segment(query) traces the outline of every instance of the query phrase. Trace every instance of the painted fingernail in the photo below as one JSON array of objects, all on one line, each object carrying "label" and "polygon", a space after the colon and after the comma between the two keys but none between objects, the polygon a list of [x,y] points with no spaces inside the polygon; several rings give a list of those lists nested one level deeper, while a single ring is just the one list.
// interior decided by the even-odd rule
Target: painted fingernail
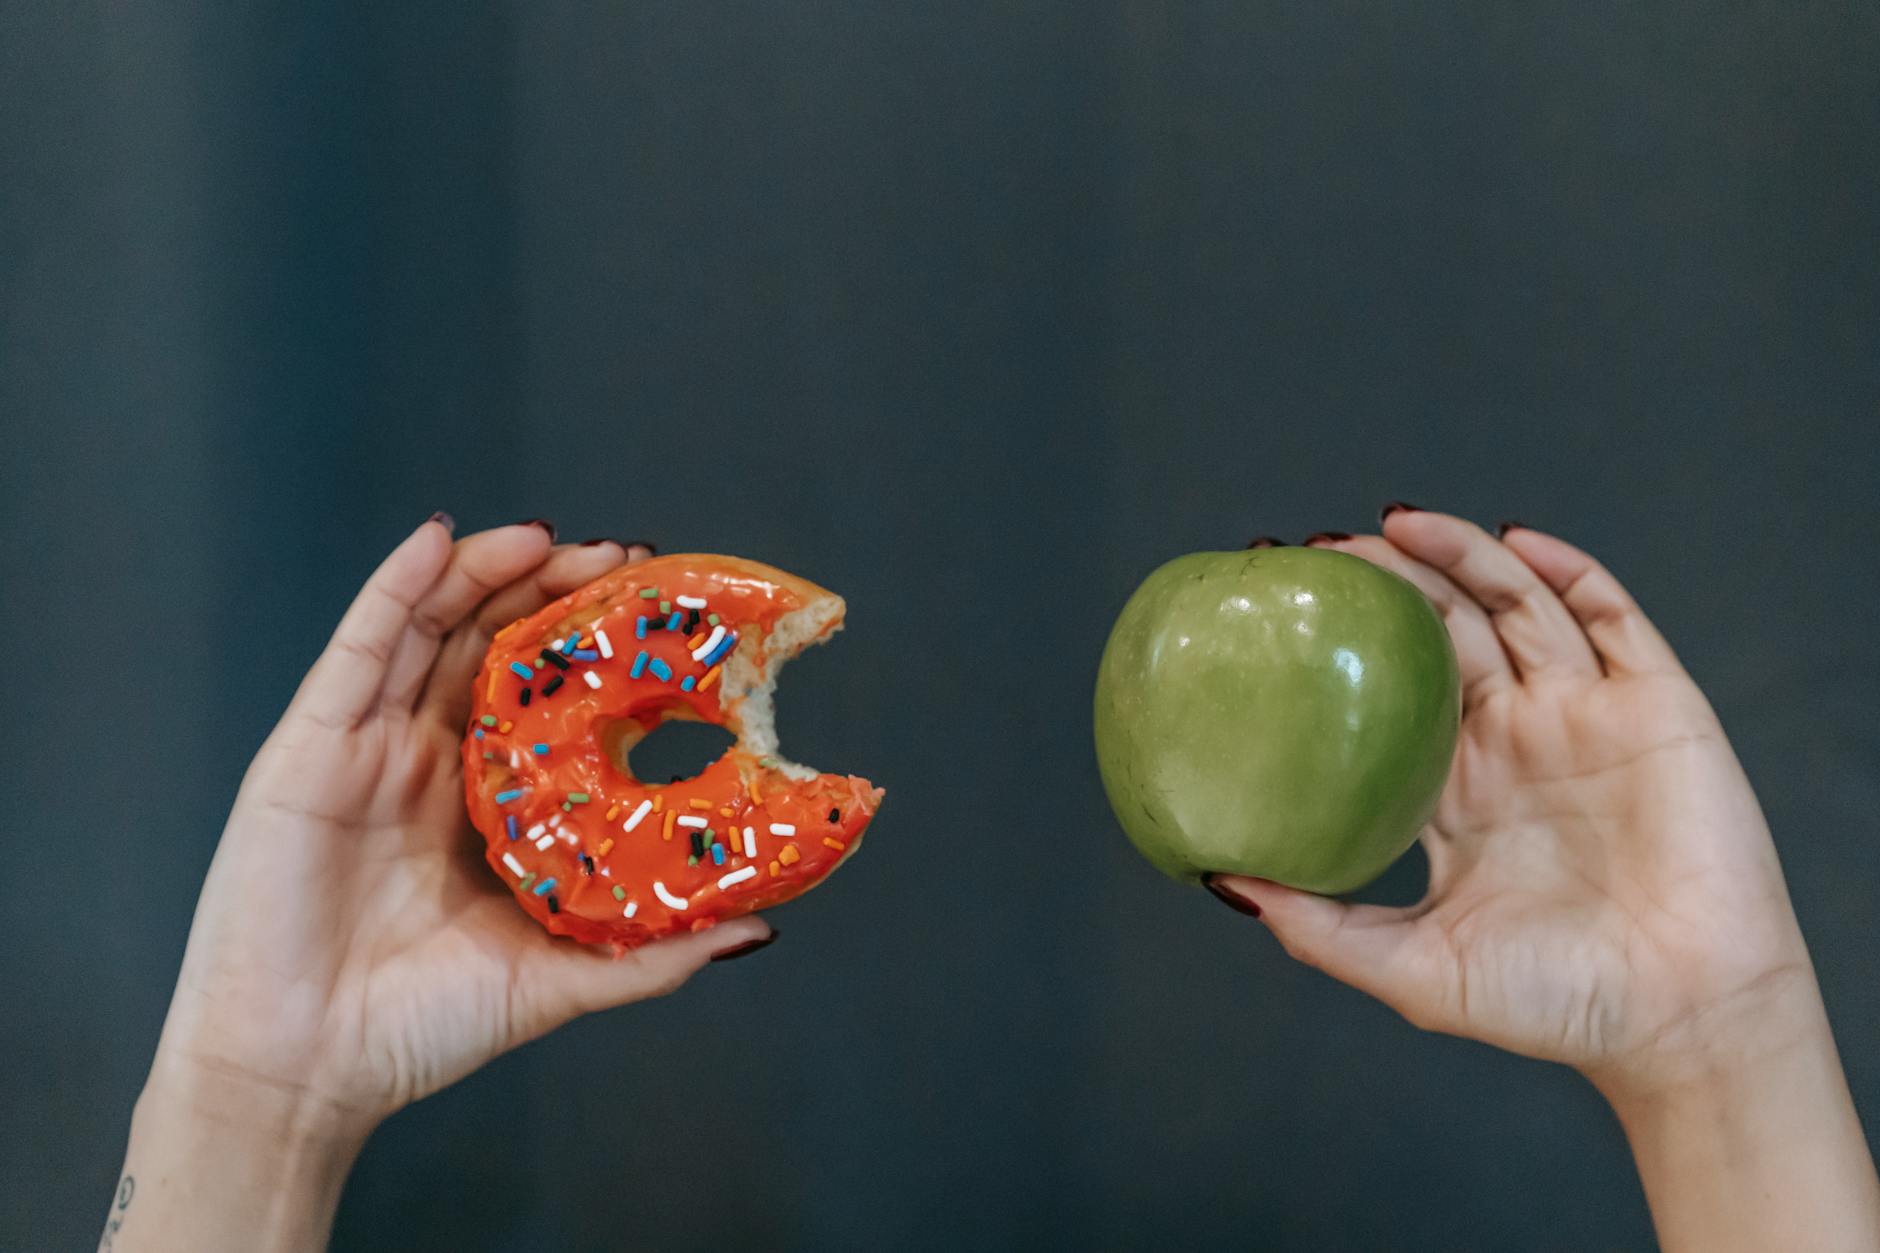
[{"label": "painted fingernail", "polygon": [[1326,531],[1313,534],[1304,541],[1305,545],[1309,546],[1319,542],[1337,542],[1349,540],[1354,537],[1349,533],[1332,531]]},{"label": "painted fingernail", "polygon": [[1261,536],[1255,538],[1246,545],[1246,549],[1259,549],[1289,546],[1286,541],[1270,536]]},{"label": "painted fingernail", "polygon": [[455,522],[453,517],[447,512],[441,510],[434,512],[426,521],[430,523],[437,523],[443,526],[446,530],[454,533]]},{"label": "painted fingernail", "polygon": [[1380,526],[1383,521],[1396,512],[1415,512],[1420,511],[1420,507],[1405,501],[1393,500],[1385,504],[1380,511],[1379,516]]},{"label": "painted fingernail", "polygon": [[764,948],[775,942],[780,933],[773,929],[768,936],[744,942],[711,955],[710,962],[720,962],[734,960]]},{"label": "painted fingernail", "polygon": [[1524,523],[1517,521],[1503,521],[1498,526],[1498,536],[1505,536],[1511,529],[1527,529]]},{"label": "painted fingernail", "polygon": [[530,525],[539,527],[546,532],[551,541],[557,538],[558,532],[554,523],[546,519],[540,518],[528,518],[515,525]]},{"label": "painted fingernail", "polygon": [[1213,874],[1203,875],[1202,884],[1211,894],[1237,912],[1256,918],[1261,917],[1261,910],[1257,905],[1230,891],[1223,885],[1217,882],[1218,876]]},{"label": "painted fingernail", "polygon": [[608,537],[586,539],[580,542],[581,546],[591,547],[609,543],[615,544],[625,549],[627,546],[621,542]]}]

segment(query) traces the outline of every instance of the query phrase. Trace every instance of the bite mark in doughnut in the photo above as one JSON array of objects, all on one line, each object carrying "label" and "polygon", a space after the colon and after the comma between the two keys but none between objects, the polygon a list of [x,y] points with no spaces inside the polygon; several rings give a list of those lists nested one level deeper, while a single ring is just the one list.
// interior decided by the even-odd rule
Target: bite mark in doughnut
[{"label": "bite mark in doughnut", "polygon": [[[467,810],[486,843],[486,859],[532,916],[555,935],[626,948],[774,905],[807,891],[854,852],[884,793],[863,778],[820,773],[779,757],[771,696],[780,664],[840,629],[846,606],[835,594],[772,567],[725,556],[678,554],[622,567],[498,632],[475,680],[471,725],[463,743]],[[654,784],[633,777],[626,755],[646,734],[673,718],[702,721],[731,729],[738,741],[694,778]]]}]

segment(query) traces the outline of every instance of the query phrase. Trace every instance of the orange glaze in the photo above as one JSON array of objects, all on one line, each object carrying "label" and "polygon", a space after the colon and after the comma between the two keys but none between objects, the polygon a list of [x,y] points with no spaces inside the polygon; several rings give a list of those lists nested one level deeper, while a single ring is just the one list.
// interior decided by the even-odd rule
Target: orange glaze
[{"label": "orange glaze", "polygon": [[[695,778],[660,785],[635,779],[607,752],[676,716],[738,730],[743,692],[727,692],[722,671],[694,658],[688,643],[710,644],[709,614],[717,614],[741,656],[750,656],[779,618],[831,593],[769,566],[720,555],[671,555],[620,568],[498,632],[474,683],[472,721],[463,741],[467,811],[487,842],[486,860],[548,931],[586,942],[629,947],[777,904],[810,889],[853,852],[880,801],[881,791],[859,777],[826,774],[795,780],[735,745]],[[571,631],[579,632],[579,649],[598,651],[597,630],[605,635],[614,655],[555,667],[540,654]],[[706,601],[691,632],[664,628],[682,595]],[[694,832],[707,847],[692,865]],[[636,639],[636,620],[648,617],[646,639]],[[648,659],[638,679],[630,675],[643,650]],[[708,851],[713,840],[724,847],[722,865]],[[670,666],[670,678],[659,679],[652,661]],[[511,670],[517,662],[534,672],[528,681]],[[654,883],[686,907],[676,908],[661,897]],[[554,675],[564,680],[552,694],[542,694]],[[794,835],[775,834],[773,824],[794,826]],[[519,789],[521,797],[498,803],[496,796]],[[513,815],[519,838],[511,840],[506,819]],[[551,878],[555,885],[541,895],[534,889]]]}]

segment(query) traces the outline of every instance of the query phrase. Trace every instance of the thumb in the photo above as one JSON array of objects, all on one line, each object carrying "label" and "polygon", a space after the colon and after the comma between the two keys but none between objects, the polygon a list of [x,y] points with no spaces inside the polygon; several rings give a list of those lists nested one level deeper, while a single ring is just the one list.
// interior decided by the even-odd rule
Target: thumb
[{"label": "thumb", "polygon": [[527,974],[551,1015],[563,1020],[675,992],[708,962],[749,952],[773,941],[777,933],[761,918],[745,915],[702,931],[657,941],[615,954],[602,947],[559,943],[533,948],[535,968]]},{"label": "thumb", "polygon": [[1289,956],[1386,1003],[1420,1026],[1429,990],[1419,964],[1412,961],[1415,909],[1345,903],[1253,877],[1215,874],[1204,877],[1204,885],[1226,904],[1260,919],[1276,937]]}]

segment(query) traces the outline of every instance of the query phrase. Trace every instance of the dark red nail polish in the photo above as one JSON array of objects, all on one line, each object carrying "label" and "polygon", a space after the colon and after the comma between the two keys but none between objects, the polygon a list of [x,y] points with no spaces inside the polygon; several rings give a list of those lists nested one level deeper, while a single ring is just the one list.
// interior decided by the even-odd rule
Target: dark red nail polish
[{"label": "dark red nail polish", "polygon": [[447,512],[439,510],[433,513],[426,521],[441,524],[446,530],[454,533],[455,522],[453,517]]},{"label": "dark red nail polish", "polygon": [[1202,884],[1211,894],[1237,912],[1256,918],[1261,917],[1261,910],[1257,905],[1230,891],[1216,882],[1217,876],[1213,874],[1203,875]]},{"label": "dark red nail polish", "polygon": [[1332,531],[1326,531],[1313,534],[1303,542],[1308,546],[1318,542],[1337,542],[1349,540],[1354,537],[1349,533]]},{"label": "dark red nail polish", "polygon": [[1498,536],[1505,536],[1511,529],[1527,529],[1524,523],[1517,521],[1503,521],[1498,526]]},{"label": "dark red nail polish", "polygon": [[748,941],[711,955],[710,961],[717,962],[734,960],[764,948],[775,942],[780,933],[774,930],[767,937]]},{"label": "dark red nail polish", "polygon": [[1275,537],[1269,536],[1261,536],[1255,538],[1246,545],[1246,549],[1259,549],[1289,546],[1286,542]]},{"label": "dark red nail polish", "polygon": [[656,545],[650,542],[642,540],[628,542],[627,548],[637,547],[646,549],[650,555],[657,555],[659,550]]},{"label": "dark red nail polish", "polygon": [[1420,507],[1405,501],[1394,500],[1385,504],[1380,511],[1379,516],[1380,524],[1395,512],[1415,512],[1420,511]]},{"label": "dark red nail polish", "polygon": [[530,518],[524,520],[516,525],[531,525],[536,526],[544,530],[552,542],[557,538],[558,532],[554,523],[546,519],[540,518]]}]

